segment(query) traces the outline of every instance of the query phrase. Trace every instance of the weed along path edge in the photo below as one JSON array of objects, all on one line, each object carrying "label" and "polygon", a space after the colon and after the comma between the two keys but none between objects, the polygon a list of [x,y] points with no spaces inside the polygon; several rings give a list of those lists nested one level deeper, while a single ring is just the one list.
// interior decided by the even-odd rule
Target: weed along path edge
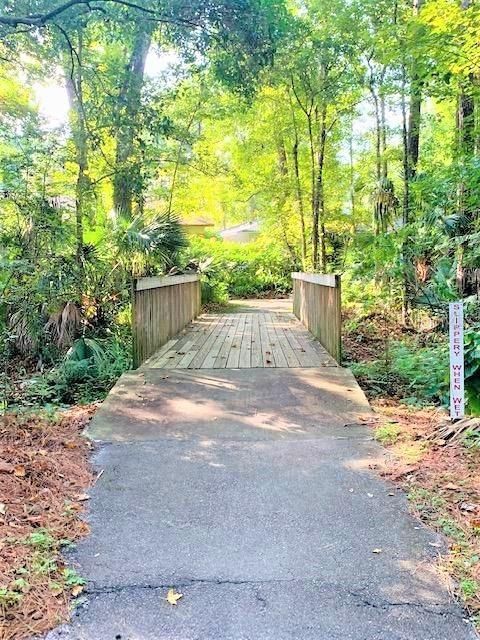
[{"label": "weed along path edge", "polygon": [[[351,372],[336,366],[296,367],[171,369],[146,367],[123,376],[89,427],[87,436],[101,443],[94,460],[102,474],[92,492],[90,503],[91,536],[79,545],[72,558],[88,581],[85,604],[78,607],[71,623],[50,633],[47,639],[220,640],[472,640],[476,636],[433,567],[441,539],[409,515],[405,497],[375,475],[371,468],[383,452],[360,419],[371,411]],[[173,604],[166,599],[170,589],[183,596]]]}]

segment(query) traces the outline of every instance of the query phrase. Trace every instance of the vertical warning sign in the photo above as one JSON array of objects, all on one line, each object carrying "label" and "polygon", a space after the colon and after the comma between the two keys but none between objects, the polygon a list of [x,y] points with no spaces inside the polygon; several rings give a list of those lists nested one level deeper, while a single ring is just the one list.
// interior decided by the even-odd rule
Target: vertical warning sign
[{"label": "vertical warning sign", "polygon": [[463,418],[465,414],[464,369],[464,323],[463,302],[455,302],[449,304],[449,323],[450,345],[450,415],[452,419],[458,419]]}]

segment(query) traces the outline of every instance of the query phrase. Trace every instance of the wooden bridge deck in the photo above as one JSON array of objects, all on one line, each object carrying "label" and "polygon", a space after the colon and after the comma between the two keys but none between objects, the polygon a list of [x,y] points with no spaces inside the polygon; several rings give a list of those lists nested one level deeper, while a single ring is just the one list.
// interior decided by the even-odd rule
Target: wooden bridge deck
[{"label": "wooden bridge deck", "polygon": [[335,361],[320,344],[289,311],[270,311],[268,301],[264,308],[255,305],[245,312],[202,315],[145,362],[143,366],[147,368],[176,369],[233,369],[256,368],[293,368],[337,366]]}]

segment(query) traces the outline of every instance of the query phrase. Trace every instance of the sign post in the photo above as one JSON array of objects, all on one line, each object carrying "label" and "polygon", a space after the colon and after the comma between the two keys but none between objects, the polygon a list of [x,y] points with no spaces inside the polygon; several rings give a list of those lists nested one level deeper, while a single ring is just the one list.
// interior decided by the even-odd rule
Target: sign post
[{"label": "sign post", "polygon": [[450,416],[452,420],[462,419],[465,414],[465,399],[464,380],[465,376],[464,365],[464,323],[463,302],[454,302],[449,304],[449,324],[450,346]]}]

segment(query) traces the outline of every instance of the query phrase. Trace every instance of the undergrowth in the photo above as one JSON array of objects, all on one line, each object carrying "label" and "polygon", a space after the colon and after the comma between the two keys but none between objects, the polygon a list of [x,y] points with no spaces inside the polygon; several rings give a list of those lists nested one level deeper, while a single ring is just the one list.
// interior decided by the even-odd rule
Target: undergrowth
[{"label": "undergrowth", "polygon": [[131,368],[130,344],[118,337],[103,339],[81,338],[76,341],[57,365],[41,373],[32,374],[15,382],[10,391],[10,405],[17,406],[45,407],[78,404],[87,404],[104,398],[121,374]]}]

